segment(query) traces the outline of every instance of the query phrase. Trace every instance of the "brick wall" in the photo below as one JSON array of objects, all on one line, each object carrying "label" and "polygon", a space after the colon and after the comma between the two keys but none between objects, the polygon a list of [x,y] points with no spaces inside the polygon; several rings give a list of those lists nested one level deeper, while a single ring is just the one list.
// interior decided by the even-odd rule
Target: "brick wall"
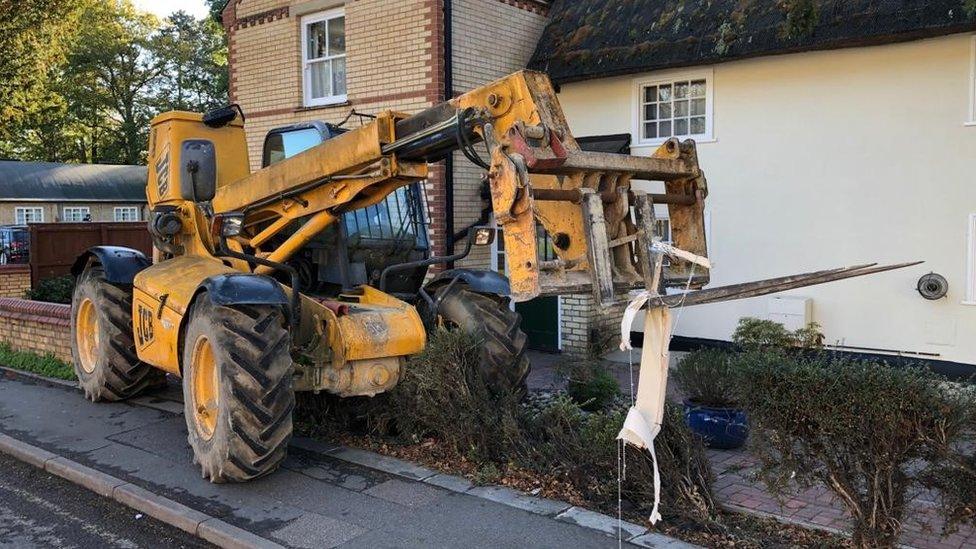
[{"label": "brick wall", "polygon": [[[269,130],[280,126],[315,120],[338,123],[353,110],[369,114],[387,110],[415,113],[443,101],[443,21],[441,0],[330,0],[306,1],[272,0],[231,0],[224,12],[224,24],[229,36],[231,92],[232,99],[240,104],[247,115],[246,131],[251,169],[260,168],[263,139]],[[347,102],[338,105],[311,107],[303,106],[301,22],[303,16],[339,7],[345,8]],[[443,171],[435,166],[427,183],[427,191],[432,213],[431,239],[436,253],[443,254]],[[356,127],[361,121],[354,116],[346,127]]]},{"label": "brick wall", "polygon": [[28,351],[44,355],[49,353],[66,362],[72,362],[71,354],[70,305],[48,303],[5,297],[0,297],[0,341],[8,344],[15,350]]},{"label": "brick wall", "polygon": [[561,296],[561,310],[562,350],[565,354],[576,357],[585,357],[594,353],[602,353],[616,348],[620,342],[620,323],[629,298],[624,294],[617,297],[618,303],[609,307],[599,307],[591,294]]},{"label": "brick wall", "polygon": [[29,265],[23,264],[9,264],[7,265],[0,265],[0,297],[7,297],[22,298],[27,290],[31,288],[30,279],[30,270]]},{"label": "brick wall", "polygon": [[[545,3],[527,1],[479,0],[454,0],[452,28],[454,92],[458,94],[525,68],[546,23]],[[483,170],[474,165],[459,152],[454,155],[455,172],[454,215],[455,230],[459,231],[477,220],[483,208],[490,204],[481,197]],[[459,267],[489,268],[490,262],[490,247],[477,247],[465,261],[458,262]],[[483,147],[477,147],[478,152],[487,159],[488,155]],[[456,243],[457,250],[463,249],[464,241]]]}]

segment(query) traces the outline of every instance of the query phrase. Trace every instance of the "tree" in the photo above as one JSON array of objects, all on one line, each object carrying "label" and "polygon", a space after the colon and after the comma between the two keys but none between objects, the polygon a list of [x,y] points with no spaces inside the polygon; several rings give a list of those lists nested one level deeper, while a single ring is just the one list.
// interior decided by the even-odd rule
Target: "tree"
[{"label": "tree", "polygon": [[0,142],[14,138],[30,117],[55,107],[60,101],[50,90],[47,84],[49,77],[65,60],[70,42],[77,31],[83,0],[0,0],[0,98]]},{"label": "tree", "polygon": [[158,103],[160,110],[181,110],[204,111],[227,103],[227,48],[222,28],[210,18],[197,20],[186,12],[178,11],[169,16],[159,34],[152,43],[152,50],[166,68],[157,85]]},{"label": "tree", "polygon": [[115,0],[96,3],[84,11],[81,22],[82,28],[77,47],[70,54],[66,77],[69,81],[88,83],[83,88],[91,110],[102,112],[104,125],[113,128],[112,136],[106,143],[105,155],[120,163],[135,164],[143,160],[149,122],[154,113],[149,93],[165,68],[165,63],[151,53],[150,46],[159,21],[153,16],[136,11],[129,0]]}]

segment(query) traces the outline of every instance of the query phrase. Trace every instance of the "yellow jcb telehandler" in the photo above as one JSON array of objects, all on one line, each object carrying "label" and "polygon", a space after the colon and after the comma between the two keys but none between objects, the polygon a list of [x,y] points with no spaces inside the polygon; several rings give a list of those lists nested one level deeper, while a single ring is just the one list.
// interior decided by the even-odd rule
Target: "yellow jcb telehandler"
[{"label": "yellow jcb telehandler", "polygon": [[[396,386],[408,358],[424,350],[427,330],[440,324],[468,330],[482,339],[482,372],[493,387],[521,391],[529,368],[525,353],[526,338],[509,303],[546,295],[591,292],[603,305],[619,299],[627,290],[676,286],[699,288],[707,283],[706,254],[703,208],[707,190],[693,141],[668,140],[650,157],[582,151],[571,134],[547,76],[524,70],[414,115],[385,111],[353,130],[317,122],[273,130],[264,141],[263,168],[250,174],[242,110],[234,105],[205,114],[168,112],[153,119],[150,130],[148,196],[154,257],[121,247],[93,247],[73,265],[77,282],[72,302],[73,358],[80,385],[92,401],[127,399],[158,383],[165,372],[182,378],[189,441],[204,477],[214,482],[245,481],[273,471],[284,457],[291,433],[295,391],[325,391],[342,396],[376,395]],[[446,269],[428,278],[428,267],[462,259],[474,245],[488,245],[497,233],[487,226],[470,227],[463,252],[431,258],[422,184],[431,164],[457,151],[486,170],[494,219],[501,231],[510,275],[469,269]],[[728,299],[866,273],[862,269],[826,272],[734,288],[705,297]],[[671,246],[654,237],[654,204],[668,205],[672,227]],[[558,258],[540,262],[537,225],[545,230]],[[632,180],[663,181],[663,194],[637,191]],[[665,306],[668,296],[657,296],[651,306]]]}]

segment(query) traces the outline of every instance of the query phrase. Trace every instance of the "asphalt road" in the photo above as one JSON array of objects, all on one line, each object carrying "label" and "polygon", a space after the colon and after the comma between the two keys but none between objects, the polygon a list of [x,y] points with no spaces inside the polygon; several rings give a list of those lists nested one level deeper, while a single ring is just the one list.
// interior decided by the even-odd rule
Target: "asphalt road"
[{"label": "asphalt road", "polygon": [[190,548],[213,547],[207,543],[182,531],[164,524],[114,501],[100,496],[60,478],[4,455],[0,454],[0,548],[54,547],[63,548]]}]

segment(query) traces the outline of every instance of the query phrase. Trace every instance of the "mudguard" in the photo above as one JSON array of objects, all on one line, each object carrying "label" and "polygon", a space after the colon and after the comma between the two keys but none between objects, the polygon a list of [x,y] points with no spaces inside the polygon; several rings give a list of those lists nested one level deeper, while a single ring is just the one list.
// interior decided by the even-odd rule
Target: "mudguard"
[{"label": "mudguard", "polygon": [[218,305],[289,305],[289,300],[279,283],[272,278],[267,276],[245,273],[228,273],[211,276],[204,280],[200,286],[207,291],[211,300]]},{"label": "mudguard", "polygon": [[438,288],[449,283],[456,278],[467,285],[473,290],[479,293],[492,294],[502,296],[510,296],[511,290],[508,278],[498,272],[485,270],[460,268],[447,270],[440,273],[427,285],[426,290],[431,293]]},{"label": "mudguard", "polygon": [[151,265],[151,261],[140,251],[129,248],[114,246],[96,246],[90,248],[76,259],[71,269],[71,274],[76,277],[82,273],[92,259],[96,259],[103,267],[106,281],[115,284],[132,284],[136,274],[147,267]]}]

